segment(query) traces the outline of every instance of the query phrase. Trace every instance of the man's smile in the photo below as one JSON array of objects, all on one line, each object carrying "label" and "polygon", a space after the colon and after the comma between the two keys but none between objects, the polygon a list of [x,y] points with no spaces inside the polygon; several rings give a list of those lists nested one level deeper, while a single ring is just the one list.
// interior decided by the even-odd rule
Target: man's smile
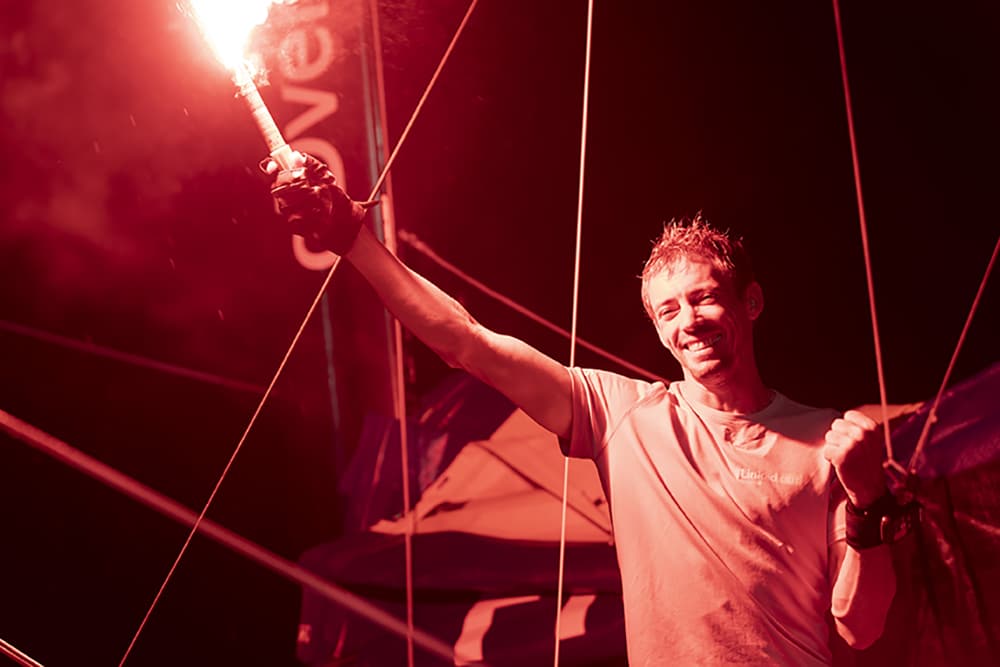
[{"label": "man's smile", "polygon": [[684,344],[683,349],[694,352],[700,351],[715,346],[720,340],[723,334],[719,333],[710,338],[704,339],[698,339]]}]

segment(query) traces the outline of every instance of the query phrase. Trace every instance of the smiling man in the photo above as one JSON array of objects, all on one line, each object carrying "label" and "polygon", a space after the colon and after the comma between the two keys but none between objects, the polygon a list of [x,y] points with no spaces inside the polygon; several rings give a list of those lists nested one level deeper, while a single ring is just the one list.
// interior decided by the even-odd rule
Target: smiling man
[{"label": "smiling man", "polygon": [[753,325],[764,307],[763,293],[741,243],[712,228],[700,218],[668,224],[652,252],[642,276],[642,298],[662,342],[682,367],[683,379],[669,384],[642,381],[599,370],[565,367],[524,342],[482,327],[462,306],[401,263],[362,224],[365,208],[349,199],[322,164],[309,158],[302,173],[280,175],[273,191],[278,209],[313,247],[330,249],[352,263],[401,322],[452,366],[461,368],[501,391],[541,425],[557,435],[566,455],[594,459],[610,505],[622,582],[629,661],[634,667],[658,665],[825,665],[831,662],[831,626],[852,646],[865,647],[880,635],[895,588],[891,557],[880,532],[881,518],[892,511],[880,464],[881,450],[873,422],[856,411],[845,414],[803,406],[764,385],[753,353]]},{"label": "smiling man", "polygon": [[762,314],[764,298],[742,245],[698,218],[666,226],[642,273],[642,299],[661,341],[679,363],[684,379],[669,385],[641,381],[602,371],[571,369],[572,431],[566,452],[595,459],[611,504],[624,596],[631,665],[700,664],[824,665],[830,662],[829,618],[849,643],[863,647],[879,636],[895,586],[888,548],[869,543],[846,549],[845,491],[855,507],[872,507],[885,493],[873,423],[857,412],[838,419],[835,412],[803,406],[764,385],[753,354],[753,322]]}]

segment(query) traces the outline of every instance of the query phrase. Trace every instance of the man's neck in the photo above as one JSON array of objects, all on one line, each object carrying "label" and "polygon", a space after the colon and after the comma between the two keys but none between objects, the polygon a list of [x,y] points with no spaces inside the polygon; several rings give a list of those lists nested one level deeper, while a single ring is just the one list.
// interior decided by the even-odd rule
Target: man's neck
[{"label": "man's neck", "polygon": [[743,381],[737,381],[732,378],[725,378],[715,382],[685,377],[683,391],[689,399],[720,411],[741,414],[751,414],[762,410],[773,400],[774,392],[766,387],[760,377],[755,373]]}]

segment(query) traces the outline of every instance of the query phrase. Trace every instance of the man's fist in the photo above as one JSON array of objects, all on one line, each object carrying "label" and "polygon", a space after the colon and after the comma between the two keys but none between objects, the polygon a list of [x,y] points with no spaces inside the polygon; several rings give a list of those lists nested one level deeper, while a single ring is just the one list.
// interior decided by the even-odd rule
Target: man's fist
[{"label": "man's fist", "polygon": [[851,409],[845,413],[842,418],[835,419],[825,436],[824,456],[833,466],[851,502],[857,507],[864,508],[882,496],[886,492],[885,478],[882,466],[884,450],[881,444],[879,428],[877,423],[862,413]]},{"label": "man's fist", "polygon": [[368,209],[378,201],[355,202],[337,185],[334,175],[324,164],[311,155],[301,154],[303,159],[303,166],[289,171],[279,171],[274,161],[268,161],[264,169],[268,173],[276,173],[275,183],[271,190],[277,213],[289,221],[293,233],[300,235],[305,239],[306,247],[313,252],[328,250],[342,256],[349,252],[359,232]]}]

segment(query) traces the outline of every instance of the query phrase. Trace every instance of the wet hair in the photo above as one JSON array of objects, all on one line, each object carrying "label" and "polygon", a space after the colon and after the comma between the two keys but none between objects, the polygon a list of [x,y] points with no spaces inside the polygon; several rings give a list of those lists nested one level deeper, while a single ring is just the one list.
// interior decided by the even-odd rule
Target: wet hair
[{"label": "wet hair", "polygon": [[666,270],[671,270],[681,260],[699,260],[708,262],[725,277],[730,280],[737,293],[742,295],[754,279],[750,258],[744,247],[742,238],[732,236],[729,231],[721,231],[711,226],[700,212],[692,218],[675,219],[665,224],[661,235],[654,243],[653,248],[641,274],[643,304],[650,319],[655,319],[649,299],[648,286],[652,278]]}]

